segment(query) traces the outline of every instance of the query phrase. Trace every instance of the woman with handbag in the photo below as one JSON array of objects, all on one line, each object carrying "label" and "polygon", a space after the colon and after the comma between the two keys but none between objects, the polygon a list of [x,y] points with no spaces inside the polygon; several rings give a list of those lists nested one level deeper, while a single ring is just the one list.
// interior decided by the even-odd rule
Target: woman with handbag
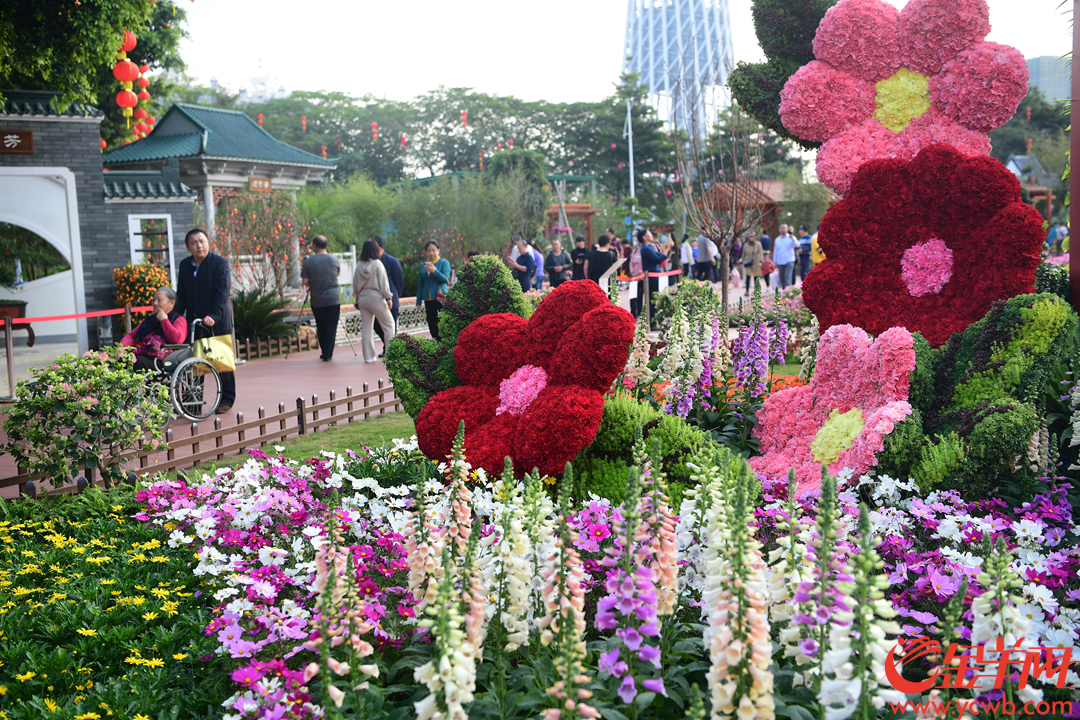
[{"label": "woman with handbag", "polygon": [[750,293],[752,278],[763,276],[762,264],[764,260],[764,252],[761,244],[757,237],[751,235],[742,246],[741,257],[741,263],[745,280],[746,293]]},{"label": "woman with handbag", "polygon": [[378,319],[386,338],[393,338],[396,333],[396,326],[391,310],[393,302],[393,297],[385,267],[380,260],[379,244],[374,240],[370,239],[365,242],[352,279],[352,290],[355,308],[361,312],[361,334],[364,363],[370,363],[378,361],[373,339],[374,320]]},{"label": "woman with handbag", "polygon": [[452,273],[450,263],[445,259],[440,258],[439,246],[436,241],[432,240],[425,245],[425,262],[421,265],[417,293],[417,307],[424,306],[428,325],[431,336],[436,342],[440,340],[438,325],[438,312],[441,308],[447,291],[447,285]]}]

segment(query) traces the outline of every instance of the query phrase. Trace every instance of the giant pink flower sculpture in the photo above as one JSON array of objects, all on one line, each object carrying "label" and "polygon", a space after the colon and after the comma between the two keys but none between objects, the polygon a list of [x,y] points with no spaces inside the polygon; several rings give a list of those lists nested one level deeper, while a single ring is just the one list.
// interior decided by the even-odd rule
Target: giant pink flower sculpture
[{"label": "giant pink flower sculpture", "polygon": [[848,467],[857,479],[877,463],[876,455],[884,448],[884,437],[913,412],[908,400],[910,377],[916,361],[912,334],[902,327],[891,328],[874,340],[864,330],[848,325],[835,325],[820,337],[816,369],[811,384],[778,392],[769,397],[760,411],[754,433],[761,441],[761,455],[748,461],[761,475],[782,481],[791,469],[795,470],[799,496],[819,490],[823,463],[833,475]]},{"label": "giant pink flower sculpture", "polygon": [[800,138],[824,143],[817,156],[817,170],[820,181],[845,196],[855,172],[867,160],[883,158],[912,159],[924,146],[946,142],[968,155],[989,154],[990,143],[986,134],[1009,120],[1026,94],[1029,74],[1022,54],[1014,48],[983,40],[991,28],[986,0],[911,0],[901,12],[882,0],[840,0],[824,17],[817,30],[813,45],[816,59],[791,75],[781,93],[780,116],[785,127]]}]

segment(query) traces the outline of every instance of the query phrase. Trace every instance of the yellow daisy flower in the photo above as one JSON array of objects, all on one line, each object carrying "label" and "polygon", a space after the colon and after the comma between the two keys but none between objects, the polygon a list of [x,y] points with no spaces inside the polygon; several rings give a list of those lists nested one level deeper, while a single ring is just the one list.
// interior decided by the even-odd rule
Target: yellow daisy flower
[{"label": "yellow daisy flower", "polygon": [[151,621],[157,618],[158,616],[156,612],[147,612],[142,615],[143,619],[148,620],[146,621]]},{"label": "yellow daisy flower", "polygon": [[55,712],[58,708],[58,705],[52,700],[47,698],[43,700],[45,705],[51,712]]},{"label": "yellow daisy flower", "polygon": [[88,637],[92,637],[98,635],[97,631],[93,629],[81,628],[76,631],[76,632],[81,635]]},{"label": "yellow daisy flower", "polygon": [[189,654],[183,653],[177,653],[172,656],[174,660],[183,660],[187,658]]},{"label": "yellow daisy flower", "polygon": [[24,682],[36,676],[36,672],[30,671],[24,674],[17,674],[16,678],[21,681]]}]

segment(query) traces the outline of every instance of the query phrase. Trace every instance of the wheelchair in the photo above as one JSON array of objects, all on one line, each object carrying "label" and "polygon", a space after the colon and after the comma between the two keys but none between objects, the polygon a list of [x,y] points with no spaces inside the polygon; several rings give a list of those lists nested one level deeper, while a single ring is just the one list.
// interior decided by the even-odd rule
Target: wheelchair
[{"label": "wheelchair", "polygon": [[203,358],[195,357],[193,349],[196,326],[202,322],[197,319],[192,322],[188,344],[164,344],[161,349],[170,351],[165,357],[155,359],[154,363],[156,375],[169,389],[170,401],[177,414],[193,422],[202,421],[212,416],[220,404],[222,393],[220,376],[212,364]]}]

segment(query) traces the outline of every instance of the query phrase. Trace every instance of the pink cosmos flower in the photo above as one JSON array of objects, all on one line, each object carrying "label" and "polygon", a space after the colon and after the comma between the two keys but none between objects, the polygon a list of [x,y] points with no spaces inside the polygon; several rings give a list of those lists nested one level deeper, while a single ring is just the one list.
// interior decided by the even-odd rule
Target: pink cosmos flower
[{"label": "pink cosmos flower", "polygon": [[1022,54],[1014,48],[983,40],[991,28],[986,0],[911,0],[901,12],[882,0],[842,0],[827,12],[816,32],[813,46],[816,59],[790,77],[781,93],[780,116],[785,127],[800,138],[824,143],[817,157],[817,170],[820,181],[845,196],[855,171],[867,160],[882,158],[912,159],[924,146],[945,141],[969,155],[989,154],[990,146],[986,133],[1006,123],[1026,94],[1029,74]]},{"label": "pink cosmos flower", "polygon": [[764,477],[782,481],[794,468],[800,496],[819,490],[823,463],[833,475],[849,467],[857,479],[877,463],[876,454],[883,449],[885,436],[913,411],[908,399],[910,376],[916,361],[913,338],[909,331],[900,327],[891,328],[874,341],[864,330],[848,325],[834,325],[820,338],[816,371],[810,384],[781,391],[770,396],[758,414],[754,435],[761,439],[761,455],[750,459],[749,464]]}]

